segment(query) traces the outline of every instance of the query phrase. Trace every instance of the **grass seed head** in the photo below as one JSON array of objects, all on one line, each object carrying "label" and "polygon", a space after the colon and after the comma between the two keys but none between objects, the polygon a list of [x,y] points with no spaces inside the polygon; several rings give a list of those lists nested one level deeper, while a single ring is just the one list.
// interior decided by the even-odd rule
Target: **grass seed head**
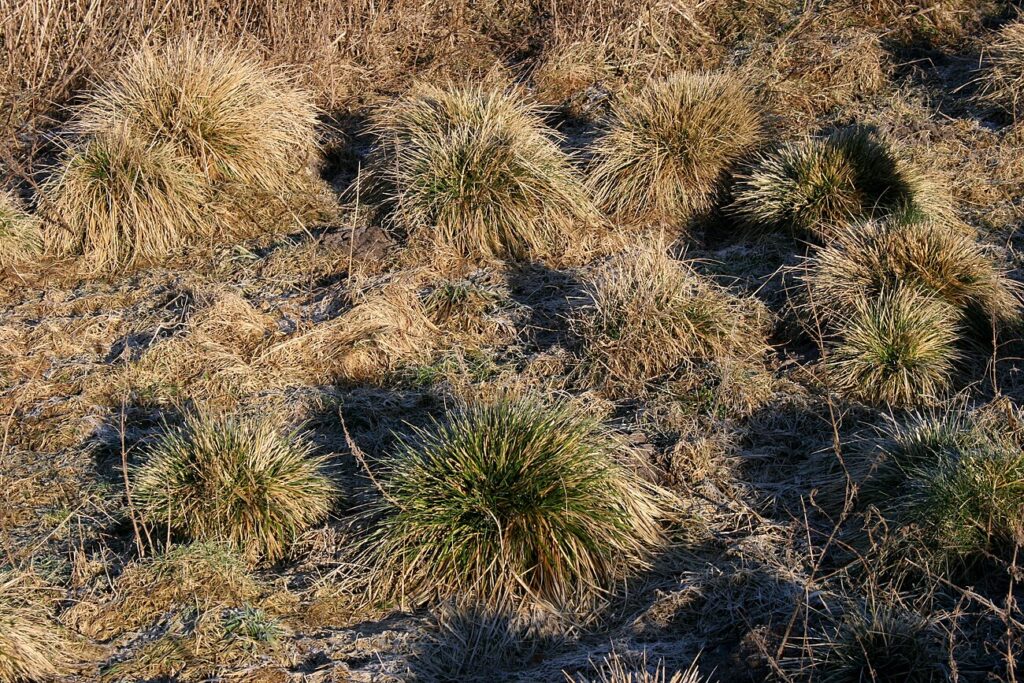
[{"label": "grass seed head", "polygon": [[600,206],[620,219],[684,222],[694,214],[710,209],[724,173],[759,141],[762,130],[759,110],[751,94],[737,77],[727,73],[679,72],[664,80],[652,82],[639,93],[624,96],[615,103],[604,133],[595,145],[589,181]]},{"label": "grass seed head", "polygon": [[383,496],[375,512],[381,520],[369,548],[381,582],[415,602],[472,596],[491,604],[547,604],[570,609],[594,603],[628,574],[647,566],[651,551],[665,541],[658,521],[665,511],[657,489],[641,480],[620,458],[629,451],[590,419],[563,405],[547,407],[528,400],[506,401],[471,407],[403,442],[389,462],[382,482]]},{"label": "grass seed head", "polygon": [[548,255],[564,247],[579,223],[593,220],[594,210],[583,187],[566,154],[560,150],[555,133],[544,127],[539,110],[513,89],[489,89],[481,86],[447,87],[421,85],[378,116],[374,127],[381,141],[373,174],[386,195],[386,203],[397,226],[442,252],[475,258],[491,256],[520,258]]},{"label": "grass seed head", "polygon": [[191,416],[183,428],[170,431],[151,449],[148,460],[135,471],[135,499],[147,521],[154,524],[163,524],[193,539],[224,541],[253,556],[273,561],[281,558],[297,535],[326,516],[329,511],[334,493],[333,485],[323,472],[325,459],[311,455],[313,448],[299,434],[280,434],[269,420],[216,418]]},{"label": "grass seed head", "polygon": [[856,304],[854,312],[841,326],[841,340],[827,359],[834,387],[851,396],[871,403],[904,406],[934,401],[950,384],[958,353],[955,347],[957,336],[956,314],[948,305],[912,288],[901,287],[882,291],[877,297],[865,298]]}]

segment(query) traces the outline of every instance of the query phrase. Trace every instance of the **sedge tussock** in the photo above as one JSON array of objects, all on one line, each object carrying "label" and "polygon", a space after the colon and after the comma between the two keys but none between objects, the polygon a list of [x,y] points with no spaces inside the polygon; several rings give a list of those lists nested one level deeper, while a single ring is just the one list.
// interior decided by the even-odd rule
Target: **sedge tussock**
[{"label": "sedge tussock", "polygon": [[945,302],[964,314],[979,314],[998,323],[1019,319],[1022,303],[1020,286],[1008,276],[1007,272],[972,236],[937,223],[926,221],[869,221],[837,231],[833,239],[807,259],[803,275],[814,309],[825,318],[851,311],[856,302],[864,296],[876,296],[886,289],[901,285],[915,287]]},{"label": "sedge tussock", "polygon": [[53,680],[68,673],[72,664],[73,643],[68,634],[51,617],[51,601],[47,596],[45,590],[34,577],[21,572],[1,571],[0,576],[0,683],[23,683],[29,681]]},{"label": "sedge tussock", "polygon": [[659,522],[667,510],[660,490],[640,479],[629,467],[630,449],[595,422],[562,403],[548,407],[528,398],[472,406],[400,442],[381,473],[382,496],[371,513],[379,522],[365,548],[374,583],[388,590],[391,598],[416,603],[471,597],[492,605],[549,605],[559,609],[581,608],[599,602],[627,576],[648,566],[652,551],[666,542]]},{"label": "sedge tussock", "polygon": [[571,324],[585,345],[585,362],[590,372],[613,394],[642,390],[651,384],[672,374],[681,367],[733,360],[757,362],[768,348],[747,302],[733,296],[701,277],[686,263],[671,258],[660,244],[652,248],[636,248],[623,253],[604,264],[584,286],[592,304],[574,312]]},{"label": "sedge tussock", "polygon": [[19,199],[11,192],[0,190],[0,268],[7,268],[31,260],[42,251],[41,222],[26,210]]},{"label": "sedge tussock", "polygon": [[285,555],[291,542],[304,530],[327,516],[335,493],[333,483],[324,475],[325,458],[313,455],[313,447],[298,433],[281,433],[269,419],[204,417],[192,414],[182,428],[169,430],[150,448],[146,462],[134,470],[134,497],[139,511],[149,524],[165,526],[192,539],[227,542],[255,559],[278,560]]},{"label": "sedge tussock", "polygon": [[581,224],[594,222],[595,212],[568,156],[559,149],[558,136],[543,124],[540,110],[513,88],[487,88],[483,86],[443,87],[421,84],[377,116],[373,127],[380,139],[374,175],[382,190],[392,223],[435,251],[471,258],[492,256],[518,258],[552,255],[564,249]]},{"label": "sedge tussock", "polygon": [[951,211],[947,199],[937,181],[915,167],[896,149],[861,128],[836,133],[826,138],[808,138],[783,145],[773,152],[761,156],[746,172],[737,178],[731,212],[750,228],[787,230],[799,236],[813,237],[827,243],[836,229],[851,222],[876,217],[949,219]]},{"label": "sedge tussock", "polygon": [[208,236],[213,231],[202,208],[211,195],[206,182],[189,161],[174,146],[160,143],[147,145],[121,129],[90,137],[66,150],[57,170],[43,187],[43,204],[56,218],[47,222],[44,237],[47,249],[58,256],[83,254],[92,271],[112,270],[158,260],[173,252],[189,237]]},{"label": "sedge tussock", "polygon": [[599,206],[621,220],[684,223],[693,215],[711,208],[724,173],[759,141],[762,129],[758,107],[742,82],[730,73],[678,72],[665,80],[653,81],[637,94],[625,94],[615,102],[604,132],[594,146],[589,181]]},{"label": "sedge tussock", "polygon": [[959,354],[956,348],[958,331],[955,311],[947,304],[909,287],[883,290],[877,297],[864,298],[855,305],[853,313],[840,324],[841,339],[829,355],[827,362],[833,387],[846,394],[873,404],[904,406],[936,401],[949,386]]}]

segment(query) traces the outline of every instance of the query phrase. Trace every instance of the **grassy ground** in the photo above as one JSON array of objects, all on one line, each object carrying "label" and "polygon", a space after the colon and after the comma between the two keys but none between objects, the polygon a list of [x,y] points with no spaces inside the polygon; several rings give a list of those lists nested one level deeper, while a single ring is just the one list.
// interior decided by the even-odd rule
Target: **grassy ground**
[{"label": "grassy ground", "polygon": [[[1024,96],[1024,42],[1013,3],[777,0],[499,2],[170,1],[44,0],[0,3],[0,172],[0,267],[0,492],[0,680],[479,681],[726,681],[1015,680],[1023,657],[1019,547],[1024,539],[1024,431],[1021,323],[1024,169],[1016,95]],[[224,127],[197,142],[188,126],[159,106],[176,88],[141,90],[142,114],[118,99],[139,94],[123,83],[173,83],[182,72],[223,99],[196,98],[187,111]],[[195,57],[203,43],[233,46],[207,62]],[[177,48],[169,73],[156,77],[166,41]]]}]

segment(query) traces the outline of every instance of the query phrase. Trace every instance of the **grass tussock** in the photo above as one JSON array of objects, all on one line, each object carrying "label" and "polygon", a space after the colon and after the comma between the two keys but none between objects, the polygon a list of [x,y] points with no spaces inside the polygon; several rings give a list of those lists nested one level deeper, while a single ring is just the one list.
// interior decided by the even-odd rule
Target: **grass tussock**
[{"label": "grass tussock", "polygon": [[83,254],[90,268],[95,271],[123,268],[165,257],[187,240],[210,235],[212,231],[202,208],[210,197],[210,189],[191,163],[173,145],[161,144],[147,145],[124,130],[113,130],[108,133],[92,136],[82,143],[67,149],[57,170],[43,187],[43,205],[55,219],[45,225],[44,238],[47,250],[59,256]]},{"label": "grass tussock", "polygon": [[759,109],[752,95],[738,77],[729,73],[679,72],[663,80],[651,82],[639,93],[622,95],[614,104],[603,134],[594,145],[589,181],[599,205],[618,219],[629,221],[662,221],[677,224],[711,208],[724,173],[759,142],[762,130]]},{"label": "grass tussock", "polygon": [[741,221],[753,229],[786,230],[800,236],[811,236],[827,243],[837,229],[854,221],[875,217],[922,218],[948,219],[950,213],[948,203],[935,180],[917,169],[886,142],[878,139],[862,128],[836,133],[826,138],[810,138],[783,145],[773,152],[761,156],[748,171],[737,179],[731,211]]},{"label": "grass tussock", "polygon": [[635,248],[603,264],[584,287],[592,303],[574,314],[572,326],[584,343],[585,362],[591,374],[613,394],[642,390],[658,380],[667,378],[682,367],[732,360],[757,362],[762,357],[767,347],[753,311],[748,303],[729,294],[695,273],[687,263],[673,260],[660,245],[653,248]]},{"label": "grass tussock", "polygon": [[594,675],[586,676],[579,674],[575,677],[565,674],[567,683],[700,683],[704,680],[695,661],[685,670],[676,671],[670,675],[663,661],[652,669],[648,666],[646,652],[635,665],[619,654],[613,652],[603,658],[601,663],[593,663]]},{"label": "grass tussock", "polygon": [[397,598],[414,602],[475,597],[491,604],[546,604],[568,609],[598,602],[625,577],[647,566],[651,552],[665,541],[659,522],[666,509],[660,493],[630,470],[628,448],[604,431],[597,423],[565,405],[544,406],[526,399],[470,407],[400,443],[381,476],[382,496],[374,511],[380,522],[367,548],[376,583]]},{"label": "grass tussock", "polygon": [[226,48],[198,38],[185,38],[158,48],[146,48],[122,64],[77,110],[69,129],[76,137],[42,193],[55,218],[45,237],[59,255],[84,254],[94,271],[129,267],[163,258],[182,246],[219,235],[242,234],[272,227],[274,214],[289,221],[325,211],[321,188],[307,168],[317,155],[315,110],[308,95],[294,86],[288,74],[270,68],[240,48]]},{"label": "grass tussock", "polygon": [[808,289],[809,305],[823,317],[851,311],[862,297],[878,296],[882,291],[901,285],[914,287],[948,304],[965,315],[973,315],[1001,323],[1018,319],[1021,309],[1021,287],[1007,275],[1006,271],[972,236],[937,223],[925,221],[869,221],[836,232],[833,239],[807,259],[803,277]]},{"label": "grass tussock", "polygon": [[987,64],[980,78],[980,99],[984,102],[995,105],[1010,115],[1015,124],[1024,112],[1024,21],[1017,20],[1006,24],[999,31],[987,54]]},{"label": "grass tussock", "polygon": [[192,539],[228,542],[249,556],[273,561],[282,558],[297,535],[327,515],[335,490],[324,473],[325,459],[313,455],[313,447],[298,433],[281,434],[269,420],[247,418],[231,419],[191,416],[183,428],[168,431],[150,450],[146,462],[134,471],[134,498],[142,515],[149,524],[165,526]]},{"label": "grass tussock", "polygon": [[219,607],[256,601],[261,593],[262,587],[249,573],[241,556],[233,548],[217,543],[198,543],[175,548],[165,553],[128,566],[114,583],[115,594],[98,602],[83,602],[68,611],[67,617],[81,633],[99,639],[105,639],[138,629],[146,628],[166,613],[174,609],[194,608],[202,612]]},{"label": "grass tussock", "polygon": [[0,268],[8,268],[29,261],[38,255],[42,249],[42,243],[40,222],[24,208],[21,202],[13,193],[0,190]]},{"label": "grass tussock", "polygon": [[882,291],[876,298],[863,299],[856,304],[853,313],[842,323],[842,337],[827,359],[832,386],[847,395],[873,404],[903,406],[932,402],[940,398],[951,382],[957,358],[957,320],[955,312],[950,306],[909,287],[899,287]]},{"label": "grass tussock", "polygon": [[956,572],[994,557],[1008,560],[1024,538],[1024,452],[1020,431],[1021,416],[1016,408],[1006,404],[1003,409],[969,411],[955,407],[946,412],[913,417],[904,422],[893,422],[884,433],[880,447],[885,456],[884,465],[898,494],[879,503],[883,513],[899,527],[896,539],[902,551],[928,568],[945,573]]},{"label": "grass tussock", "polygon": [[53,680],[68,674],[73,663],[73,644],[68,634],[51,617],[51,601],[36,579],[26,574],[5,571],[0,573],[0,683],[23,683],[27,681]]},{"label": "grass tussock", "polygon": [[538,109],[513,88],[490,88],[483,86],[447,87],[420,85],[377,116],[374,127],[380,141],[374,174],[382,187],[391,222],[437,252],[466,258],[497,257],[521,258],[551,255],[565,248],[582,223],[592,222],[595,213],[568,156],[560,150],[556,134],[544,125]]}]

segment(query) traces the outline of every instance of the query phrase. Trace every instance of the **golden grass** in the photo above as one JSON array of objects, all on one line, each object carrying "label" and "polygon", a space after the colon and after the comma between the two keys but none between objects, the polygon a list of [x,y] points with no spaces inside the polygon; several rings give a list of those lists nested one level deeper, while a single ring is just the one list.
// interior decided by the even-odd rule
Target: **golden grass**
[{"label": "golden grass", "polygon": [[599,205],[620,221],[662,221],[677,225],[712,206],[724,173],[759,142],[762,131],[758,106],[744,84],[733,73],[677,72],[665,80],[653,81],[636,94],[623,94],[614,104],[603,134],[594,145],[589,181]]},{"label": "golden grass", "polygon": [[9,268],[33,259],[42,251],[41,229],[39,220],[27,211],[20,200],[13,193],[0,190],[0,268]]},{"label": "golden grass", "polygon": [[986,251],[971,235],[934,222],[867,221],[835,232],[833,239],[806,259],[802,277],[809,290],[809,303],[821,317],[828,318],[850,312],[862,297],[876,296],[885,290],[901,284],[918,288],[947,303],[962,314],[978,314],[998,323],[1010,322],[1019,318],[1022,304],[1020,285],[1009,277],[1007,268]]},{"label": "golden grass", "polygon": [[904,406],[925,404],[938,401],[950,384],[959,354],[955,347],[958,336],[956,311],[948,305],[908,285],[881,290],[876,297],[862,298],[854,307],[853,312],[840,326],[841,339],[827,359],[833,387],[850,396],[878,405]]},{"label": "golden grass", "polygon": [[409,94],[377,114],[373,127],[380,140],[373,174],[386,197],[384,202],[390,221],[422,244],[431,245],[435,258],[444,253],[469,258],[494,256],[520,258],[548,256],[564,250],[582,226],[594,219],[594,210],[568,157],[559,147],[557,134],[543,124],[540,110],[511,87],[496,89],[483,86],[443,87],[421,84]]},{"label": "golden grass", "polygon": [[987,61],[980,78],[980,99],[984,102],[996,105],[1010,115],[1015,124],[1024,110],[1024,21],[1017,20],[1006,24],[1000,30],[986,55]]},{"label": "golden grass", "polygon": [[592,304],[580,307],[572,314],[571,325],[584,344],[585,364],[589,375],[614,397],[643,391],[654,383],[674,377],[678,372],[717,362],[759,362],[767,348],[751,304],[735,297],[695,273],[689,264],[669,257],[661,243],[650,247],[639,247],[623,253],[602,265],[584,285]]},{"label": "golden grass", "polygon": [[158,528],[165,527],[196,540],[228,542],[251,558],[272,561],[283,558],[293,540],[309,526],[326,518],[335,494],[333,483],[324,475],[325,458],[313,456],[313,448],[300,433],[280,433],[270,419],[224,418],[190,415],[183,428],[166,432],[149,450],[146,461],[133,472],[133,497],[145,521]]},{"label": "golden grass", "polygon": [[631,470],[633,453],[598,423],[565,404],[544,406],[535,399],[517,399],[476,406],[447,415],[444,422],[418,431],[412,439],[403,440],[387,460],[380,478],[381,496],[368,514],[378,523],[362,551],[373,591],[404,604],[419,604],[450,599],[476,599],[494,606],[546,605],[572,611],[602,602],[624,579],[648,566],[652,552],[666,542],[660,524],[670,505],[666,493],[643,481]]},{"label": "golden grass", "polygon": [[67,633],[51,618],[51,600],[35,578],[27,574],[5,571],[0,573],[0,683],[19,683],[50,680],[69,674],[71,666],[74,662],[72,641]]}]

